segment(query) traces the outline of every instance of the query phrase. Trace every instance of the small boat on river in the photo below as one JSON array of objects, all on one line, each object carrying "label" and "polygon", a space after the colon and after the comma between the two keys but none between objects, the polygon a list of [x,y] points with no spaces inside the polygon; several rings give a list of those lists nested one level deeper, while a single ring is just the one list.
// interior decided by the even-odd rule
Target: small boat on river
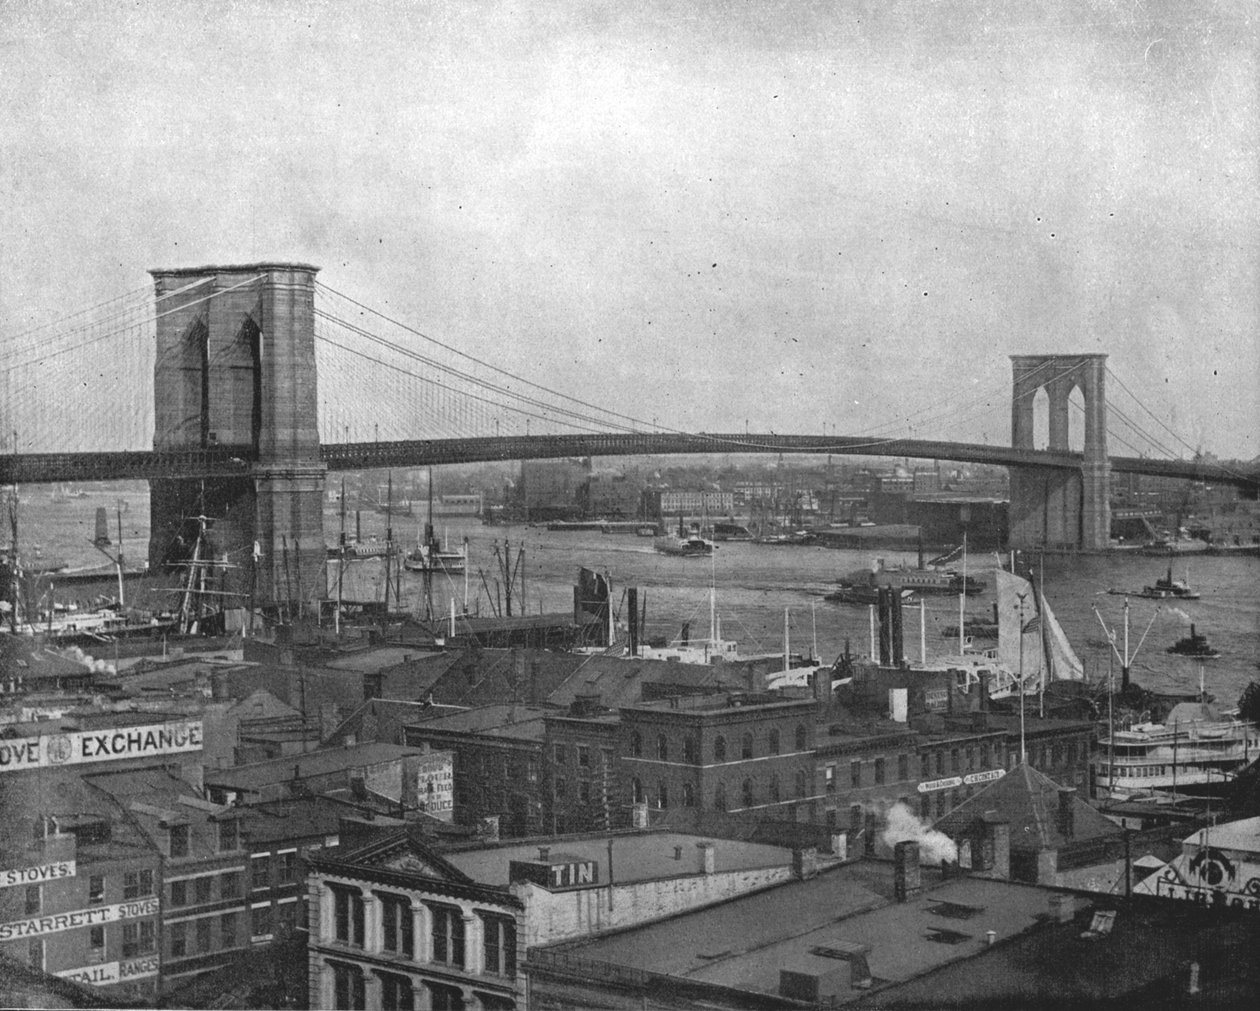
[{"label": "small boat on river", "polygon": [[1220,651],[1210,646],[1205,636],[1197,633],[1193,622],[1191,623],[1189,636],[1179,640],[1167,649],[1166,653],[1200,659],[1214,659],[1220,657]]},{"label": "small boat on river", "polygon": [[1170,565],[1166,575],[1159,577],[1153,585],[1146,585],[1139,591],[1112,589],[1107,592],[1113,595],[1122,595],[1148,599],[1199,600],[1201,595],[1189,585],[1188,572],[1186,579],[1174,579]]}]

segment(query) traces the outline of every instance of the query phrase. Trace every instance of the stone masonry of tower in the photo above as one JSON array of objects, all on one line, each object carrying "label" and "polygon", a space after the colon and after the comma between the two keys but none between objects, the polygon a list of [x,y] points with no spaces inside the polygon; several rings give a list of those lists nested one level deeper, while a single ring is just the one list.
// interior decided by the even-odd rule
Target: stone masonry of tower
[{"label": "stone masonry of tower", "polygon": [[243,458],[252,460],[249,476],[237,478],[155,480],[152,484],[150,566],[155,569],[190,557],[200,523],[197,517],[206,516],[211,557],[230,566],[213,568],[213,589],[244,605],[250,595],[260,604],[322,596],[325,590],[322,506],[326,466],[319,459],[314,341],[314,280],[318,267],[289,263],[151,270],[158,298],[199,281],[207,282],[167,298],[157,324],[154,450],[241,447]]},{"label": "stone masonry of tower", "polygon": [[1034,400],[1039,389],[1046,389],[1049,407],[1049,450],[1069,450],[1069,399],[1074,388],[1080,388],[1085,403],[1083,461],[1080,472],[1046,468],[1014,467],[1010,468],[1010,540],[1013,547],[1100,551],[1108,548],[1110,533],[1110,468],[1106,436],[1105,354],[1029,355],[1013,356],[1012,446],[1020,450],[1034,448]]}]

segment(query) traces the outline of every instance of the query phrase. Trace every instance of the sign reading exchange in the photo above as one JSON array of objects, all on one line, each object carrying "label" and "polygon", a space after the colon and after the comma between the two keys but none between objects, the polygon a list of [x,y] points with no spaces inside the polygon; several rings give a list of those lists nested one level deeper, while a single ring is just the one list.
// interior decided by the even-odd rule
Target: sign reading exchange
[{"label": "sign reading exchange", "polygon": [[85,731],[0,741],[0,773],[61,766],[198,751],[202,749],[202,721],[196,720],[92,731]]}]

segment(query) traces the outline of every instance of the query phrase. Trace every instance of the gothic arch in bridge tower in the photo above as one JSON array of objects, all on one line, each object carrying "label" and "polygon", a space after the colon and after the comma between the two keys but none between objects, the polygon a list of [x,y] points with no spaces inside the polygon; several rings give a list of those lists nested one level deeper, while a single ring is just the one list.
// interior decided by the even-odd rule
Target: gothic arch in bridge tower
[{"label": "gothic arch in bridge tower", "polygon": [[[324,553],[322,507],[325,467],[321,461],[317,424],[314,340],[314,267],[300,264],[261,264],[152,271],[157,297],[166,296],[158,321],[155,362],[155,450],[192,450],[229,446],[252,465],[248,477],[152,481],[150,563],[153,568],[186,558],[203,513],[208,518],[213,555],[231,563],[219,592],[255,597],[262,604],[300,596],[322,595]],[[261,553],[255,565],[255,542]]]},{"label": "gothic arch in bridge tower", "polygon": [[1012,413],[1012,448],[1034,449],[1034,398],[1043,390],[1048,401],[1048,450],[1070,451],[1073,401],[1082,404],[1084,435],[1080,472],[1030,467],[1010,468],[1010,536],[1013,547],[1057,549],[1106,550],[1110,533],[1109,479],[1110,468],[1106,439],[1106,397],[1105,392],[1106,354],[1036,355],[1012,356],[1013,378]]}]

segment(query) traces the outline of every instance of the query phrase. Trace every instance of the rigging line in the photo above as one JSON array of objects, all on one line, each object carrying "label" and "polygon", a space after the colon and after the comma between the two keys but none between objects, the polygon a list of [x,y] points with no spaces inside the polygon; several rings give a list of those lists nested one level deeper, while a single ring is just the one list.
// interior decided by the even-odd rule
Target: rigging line
[{"label": "rigging line", "polygon": [[48,360],[62,355],[70,351],[77,350],[109,337],[124,333],[155,322],[165,317],[210,300],[259,280],[265,275],[257,275],[237,284],[212,293],[199,299],[185,303],[177,307],[94,337],[70,347],[50,351],[39,358],[0,367],[0,371],[11,371],[26,366],[41,364]]},{"label": "rigging line", "polygon": [[350,297],[327,286],[320,282],[316,282],[317,287],[337,296],[366,311],[370,312],[419,337],[444,349],[492,370],[500,374],[566,400],[572,401],[586,407],[638,424],[638,420],[626,415],[586,402],[551,389],[514,374],[443,343],[405,324],[363,304]]},{"label": "rigging line", "polygon": [[[138,312],[142,312],[148,310],[148,304],[146,299],[143,304],[137,304],[128,308],[94,321],[63,331],[50,339],[54,341],[70,337],[117,319],[121,319]],[[186,285],[153,300],[155,304],[211,281],[210,277]],[[27,345],[26,347],[7,349],[6,354],[13,355],[33,350],[42,346],[42,342]],[[142,320],[123,328],[127,329],[142,322]]]},{"label": "rigging line", "polygon": [[[1140,458],[1144,455],[1140,450],[1110,428],[1107,428],[1107,435],[1131,450]],[[1070,400],[1067,402],[1084,416],[1086,411],[1082,406],[1075,404]],[[1139,429],[1138,435],[1142,434]]]},{"label": "rigging line", "polygon": [[606,423],[601,419],[588,417],[570,409],[550,404],[496,385],[473,375],[461,371],[402,347],[340,319],[330,316],[321,310],[317,310],[315,315],[340,326],[408,358],[430,366],[437,370],[465,380],[478,388],[486,389],[555,413],[569,416],[591,423]]},{"label": "rigging line", "polygon": [[363,352],[339,343],[326,336],[317,335],[316,339],[361,358],[377,366],[390,369],[435,387],[494,406],[503,410],[549,422],[564,425],[594,434],[605,434],[599,429],[585,429],[573,423],[532,413],[517,407],[499,403],[473,393],[455,388],[397,366],[372,357]]}]

